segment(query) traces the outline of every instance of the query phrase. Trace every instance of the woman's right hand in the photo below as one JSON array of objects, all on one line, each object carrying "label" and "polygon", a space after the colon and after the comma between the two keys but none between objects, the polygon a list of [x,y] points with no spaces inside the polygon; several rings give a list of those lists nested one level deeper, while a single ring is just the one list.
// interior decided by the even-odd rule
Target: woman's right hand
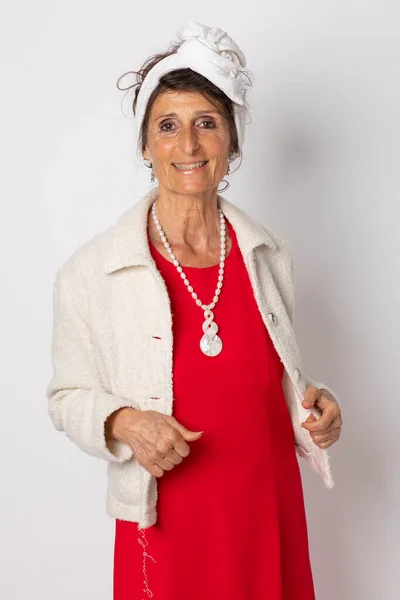
[{"label": "woman's right hand", "polygon": [[187,441],[195,441],[201,437],[202,432],[192,432],[179,423],[174,417],[152,410],[137,410],[130,407],[125,407],[113,412],[107,420],[105,429],[106,439],[116,439],[130,446],[138,462],[152,475],[159,477],[163,475],[165,470],[170,471],[190,453],[190,447]]}]

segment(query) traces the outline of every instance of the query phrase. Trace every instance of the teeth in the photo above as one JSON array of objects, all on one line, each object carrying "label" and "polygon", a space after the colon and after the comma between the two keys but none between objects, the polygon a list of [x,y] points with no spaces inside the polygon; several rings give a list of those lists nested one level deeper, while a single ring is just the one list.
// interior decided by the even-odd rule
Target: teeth
[{"label": "teeth", "polygon": [[182,170],[192,170],[192,169],[200,167],[206,164],[207,161],[201,161],[203,162],[198,162],[190,164],[182,165],[175,163],[174,164],[176,167]]}]

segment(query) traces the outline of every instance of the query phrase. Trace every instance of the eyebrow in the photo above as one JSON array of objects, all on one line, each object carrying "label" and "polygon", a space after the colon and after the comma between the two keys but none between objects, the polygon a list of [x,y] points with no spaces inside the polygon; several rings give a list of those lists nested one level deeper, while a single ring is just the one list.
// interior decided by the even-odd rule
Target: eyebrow
[{"label": "eyebrow", "polygon": [[[219,111],[215,110],[203,110],[195,112],[194,115],[196,117],[201,115],[210,114],[220,114]],[[179,116],[175,113],[174,112],[170,113],[161,115],[154,120],[157,120],[169,117],[175,117]]]}]

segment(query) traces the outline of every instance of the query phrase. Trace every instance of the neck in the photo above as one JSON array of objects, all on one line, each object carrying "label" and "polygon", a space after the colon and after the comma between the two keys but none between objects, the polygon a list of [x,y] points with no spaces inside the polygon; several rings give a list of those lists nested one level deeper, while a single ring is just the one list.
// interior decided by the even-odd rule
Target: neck
[{"label": "neck", "polygon": [[[219,248],[220,238],[220,224],[216,191],[205,194],[195,195],[176,194],[160,187],[156,205],[156,212],[166,236],[172,247],[178,248],[185,247],[195,252],[203,253],[212,252]],[[154,231],[151,214],[149,224],[150,232]]]}]

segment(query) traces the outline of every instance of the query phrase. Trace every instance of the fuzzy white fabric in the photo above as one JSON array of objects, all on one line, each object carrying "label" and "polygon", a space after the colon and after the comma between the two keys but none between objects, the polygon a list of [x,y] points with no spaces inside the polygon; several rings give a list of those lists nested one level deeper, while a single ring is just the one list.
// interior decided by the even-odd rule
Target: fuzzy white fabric
[{"label": "fuzzy white fabric", "polygon": [[[116,224],[86,242],[73,253],[57,271],[54,286],[52,356],[54,373],[47,389],[50,416],[56,429],[62,431],[86,453],[108,462],[107,512],[111,517],[138,522],[140,528],[150,526],[157,521],[157,479],[140,466],[129,446],[116,441],[106,444],[104,431],[105,421],[111,413],[122,407],[131,406],[140,410],[153,409],[169,415],[173,414],[173,394],[172,365],[173,356],[171,307],[166,285],[151,255],[147,238],[147,216],[151,205],[158,193],[157,186],[119,217]],[[234,228],[261,315],[285,368],[282,384],[293,425],[296,451],[322,478],[327,488],[334,487],[327,451],[316,446],[309,433],[299,425],[311,413],[300,405],[308,386],[312,384],[336,394],[325,385],[313,381],[304,373],[293,326],[293,268],[292,255],[288,243],[257,222],[229,201],[218,195],[218,204]]]},{"label": "fuzzy white fabric", "polygon": [[245,129],[245,93],[248,83],[244,68],[246,64],[245,56],[235,42],[222,30],[218,28],[211,28],[196,22],[191,21],[177,31],[177,42],[181,44],[177,52],[159,61],[149,72],[143,82],[137,99],[136,112],[136,119],[138,131],[140,130],[150,95],[158,84],[161,77],[165,74],[176,69],[189,68],[205,77],[225,93],[233,101],[234,116],[238,137],[239,148],[241,149],[244,141]]}]

